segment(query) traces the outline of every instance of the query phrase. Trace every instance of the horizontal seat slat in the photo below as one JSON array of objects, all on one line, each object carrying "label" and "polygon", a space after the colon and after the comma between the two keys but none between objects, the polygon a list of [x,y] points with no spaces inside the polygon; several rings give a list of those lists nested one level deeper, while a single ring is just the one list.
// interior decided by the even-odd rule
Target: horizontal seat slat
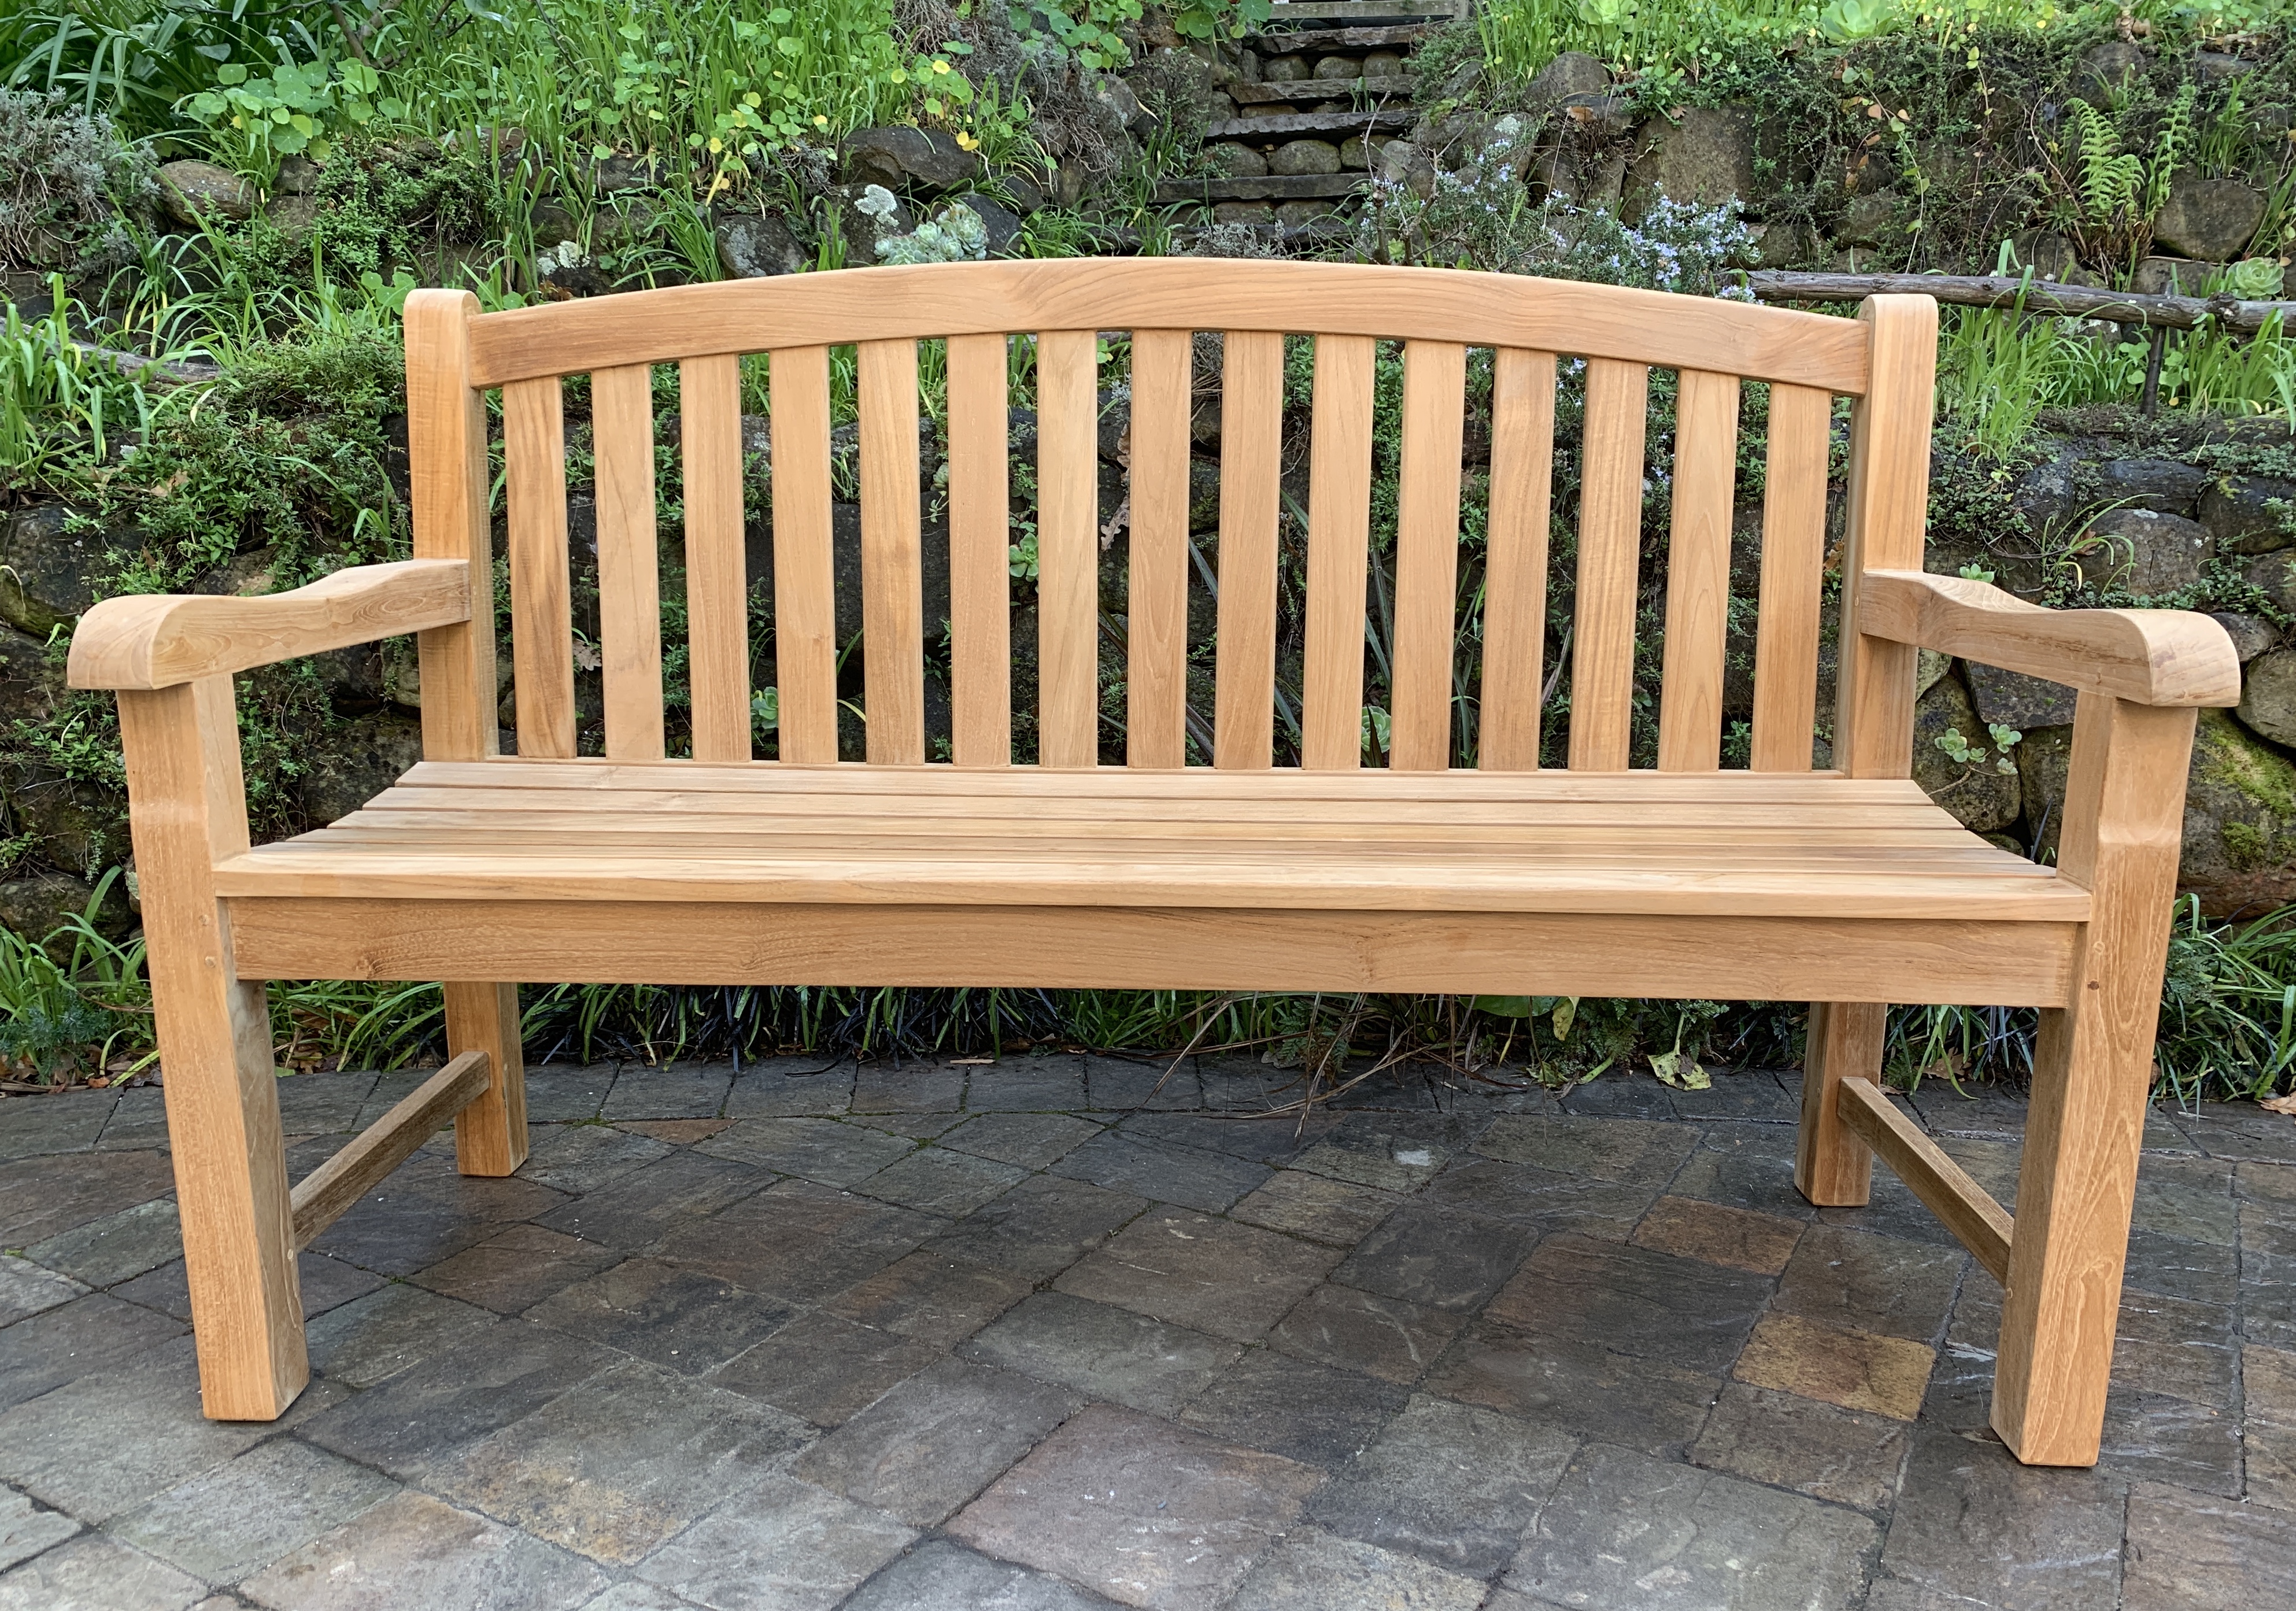
[{"label": "horizontal seat slat", "polygon": [[478,854],[383,851],[337,851],[326,857],[250,853],[216,868],[219,894],[445,900],[672,900],[988,905],[1146,906],[1485,912],[1537,912],[2082,921],[2089,909],[2086,893],[2069,884],[1980,876],[1842,875],[1755,869],[1741,873],[1602,867],[1534,870],[1521,875],[1459,860],[1438,867],[1333,865],[1303,879],[1295,868],[1258,861],[916,858],[800,855],[780,862],[555,853],[510,861],[491,847]]},{"label": "horizontal seat slat", "polygon": [[618,789],[603,797],[585,789],[445,789],[402,784],[359,809],[366,813],[398,810],[723,812],[747,817],[865,813],[935,822],[947,817],[1067,817],[1078,822],[1267,822],[1279,826],[1321,822],[1381,824],[1497,824],[1521,829],[1533,811],[1540,829],[1567,824],[1608,824],[1660,831],[1721,824],[1816,829],[1828,824],[1924,828],[1965,838],[1962,826],[1924,801],[1875,801],[1872,803],[1805,803],[1797,800],[1608,801],[1604,798],[1465,801],[1456,806],[1426,799],[1231,799],[1197,802],[1178,818],[1160,794],[1090,796],[1084,794],[942,796],[910,800],[898,794],[847,794],[829,789],[785,789],[765,795],[669,787]]},{"label": "horizontal seat slat", "polygon": [[[515,833],[580,830],[693,838],[771,837],[808,833],[958,837],[965,836],[1195,841],[1211,837],[1271,846],[1331,842],[1396,846],[1459,844],[1535,855],[1571,844],[1596,844],[1644,850],[1655,858],[1679,848],[1840,846],[1859,849],[1898,847],[1952,851],[1992,865],[2005,853],[1927,826],[1824,827],[1807,829],[1786,824],[1681,829],[1659,836],[1611,824],[1538,824],[1534,839],[1518,825],[1324,821],[1292,822],[1229,818],[1179,820],[1163,817],[1097,820],[1083,816],[908,817],[820,810],[742,816],[719,813],[598,813],[545,809],[514,813],[441,809],[361,812],[341,819],[328,832],[331,840],[355,834]],[[2041,877],[2049,870],[2007,858]]]},{"label": "horizontal seat slat", "polygon": [[1632,803],[1825,801],[1929,804],[1918,784],[1904,778],[1848,778],[1837,772],[1759,774],[1743,771],[1673,776],[1649,771],[1499,773],[1464,770],[1415,774],[1374,769],[1325,773],[1291,768],[1226,772],[1201,767],[1063,771],[1022,767],[985,771],[929,764],[905,766],[864,763],[710,765],[688,761],[631,765],[592,757],[542,763],[507,757],[483,761],[423,761],[406,772],[401,785],[488,789],[545,787],[611,792],[634,787],[737,793],[779,793],[795,787],[830,793],[906,798],[967,796],[1038,799],[1128,797],[1210,802],[1226,800],[1513,801],[1616,801]]}]

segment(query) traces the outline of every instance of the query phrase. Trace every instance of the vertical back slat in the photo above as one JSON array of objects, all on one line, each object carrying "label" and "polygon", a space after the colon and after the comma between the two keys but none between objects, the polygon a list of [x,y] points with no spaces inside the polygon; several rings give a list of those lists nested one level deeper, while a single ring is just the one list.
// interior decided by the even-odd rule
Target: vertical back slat
[{"label": "vertical back slat", "polygon": [[1391,699],[1392,765],[1397,770],[1443,770],[1449,765],[1461,473],[1465,349],[1459,344],[1414,341],[1406,343]]},{"label": "vertical back slat", "polygon": [[1375,341],[1370,337],[1322,335],[1316,341],[1311,443],[1307,633],[1304,671],[1302,765],[1311,769],[1346,769],[1360,765]]},{"label": "vertical back slat", "polygon": [[693,758],[704,762],[747,762],[752,754],[743,525],[739,357],[723,355],[685,359],[681,365],[680,394]]},{"label": "vertical back slat", "polygon": [[1648,366],[1618,360],[1588,359],[1582,461],[1582,497],[1576,591],[1569,763],[1573,769],[1619,770],[1628,767],[1631,730],[1636,598],[1647,405]]},{"label": "vertical back slat", "polygon": [[1044,332],[1037,336],[1038,434],[1038,601],[1039,760],[1045,767],[1085,768],[1097,762],[1097,400],[1095,331]]},{"label": "vertical back slat", "polygon": [[419,670],[427,695],[421,709],[424,753],[430,760],[471,760],[495,755],[500,743],[491,593],[490,494],[487,413],[482,394],[471,384],[471,322],[478,314],[477,300],[469,292],[425,288],[410,293],[405,309],[414,555],[416,558],[457,559],[470,563],[473,605],[469,621],[418,634]]},{"label": "vertical back slat", "polygon": [[874,764],[919,764],[923,760],[921,513],[916,346],[913,339],[862,342],[858,348],[863,604],[867,759]]},{"label": "vertical back slat", "polygon": [[1685,369],[1680,373],[1662,673],[1658,769],[1664,771],[1713,771],[1720,766],[1723,687],[1740,387],[1735,375]]},{"label": "vertical back slat", "polygon": [[593,376],[593,407],[597,496],[598,555],[606,757],[618,760],[659,760],[664,756],[663,711],[652,421],[650,366],[639,365],[597,370]]},{"label": "vertical back slat", "polygon": [[1938,325],[1937,304],[1925,294],[1884,294],[1867,298],[1857,315],[1870,333],[1870,388],[1853,407],[1845,542],[1833,764],[1853,777],[1903,778],[1910,776],[1917,653],[1915,645],[1864,635],[1859,629],[1860,581],[1867,570],[1920,570],[1923,563]]},{"label": "vertical back slat", "polygon": [[836,761],[836,640],[832,547],[828,350],[824,346],[777,350],[769,355],[775,658],[779,709],[778,754],[784,762],[816,764]]},{"label": "vertical back slat", "polygon": [[1010,543],[1006,338],[1002,333],[950,337],[947,341],[948,431],[951,564],[953,760],[960,767],[1005,767],[1011,763]]},{"label": "vertical back slat", "polygon": [[1129,533],[1127,613],[1128,667],[1128,765],[1175,769],[1185,763],[1188,530],[1192,338],[1187,331],[1146,330],[1134,332],[1129,481]]},{"label": "vertical back slat", "polygon": [[1483,610],[1484,630],[1479,764],[1485,770],[1534,770],[1539,768],[1555,389],[1556,357],[1549,353],[1503,348],[1495,354],[1489,508]]},{"label": "vertical back slat", "polygon": [[1218,564],[1218,649],[1214,746],[1216,766],[1224,769],[1267,769],[1273,762],[1273,709],[1283,349],[1281,333],[1231,331],[1225,335],[1221,425],[1221,496]]},{"label": "vertical back slat", "polygon": [[524,757],[569,759],[576,754],[576,717],[571,648],[570,588],[562,382],[552,377],[509,383],[504,389],[505,481],[518,753]]},{"label": "vertical back slat", "polygon": [[1832,395],[1823,390],[1773,384],[1769,401],[1751,765],[1755,771],[1808,771],[1811,767],[1818,656]]}]

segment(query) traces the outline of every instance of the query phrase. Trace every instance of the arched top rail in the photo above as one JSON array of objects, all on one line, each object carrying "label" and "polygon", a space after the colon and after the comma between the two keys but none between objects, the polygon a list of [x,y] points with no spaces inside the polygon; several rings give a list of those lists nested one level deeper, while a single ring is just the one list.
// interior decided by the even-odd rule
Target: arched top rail
[{"label": "arched top rail", "polygon": [[472,320],[471,383],[481,387],[632,365],[790,348],[990,333],[1070,330],[1223,330],[1366,336],[1550,351],[1672,368],[1702,370],[1860,396],[1868,389],[1870,330],[1865,323],[1807,312],[1597,284],[1449,269],[1180,259],[1095,259],[886,267],[677,287],[493,313]]}]

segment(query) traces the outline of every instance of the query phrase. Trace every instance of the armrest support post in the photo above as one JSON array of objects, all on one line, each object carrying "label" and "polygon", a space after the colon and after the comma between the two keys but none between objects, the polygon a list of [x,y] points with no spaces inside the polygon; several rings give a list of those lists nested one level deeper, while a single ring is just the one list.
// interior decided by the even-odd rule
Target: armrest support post
[{"label": "armrest support post", "polygon": [[164,1094],[205,1411],[209,1418],[269,1420],[285,1410],[309,1376],[264,985],[238,977],[228,906],[216,894],[214,864],[247,850],[249,839],[232,679],[221,672],[167,687],[122,690],[119,699],[150,978],[164,1077]]}]

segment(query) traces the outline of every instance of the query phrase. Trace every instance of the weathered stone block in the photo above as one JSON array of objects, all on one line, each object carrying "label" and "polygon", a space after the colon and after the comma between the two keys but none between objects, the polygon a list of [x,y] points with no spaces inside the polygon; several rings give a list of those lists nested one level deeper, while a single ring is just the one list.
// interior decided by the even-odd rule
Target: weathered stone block
[{"label": "weathered stone block", "polygon": [[2153,241],[2169,251],[2192,258],[2223,262],[2241,258],[2262,220],[2267,200],[2263,193],[2240,181],[2207,178],[2185,173],[2172,182],[2167,200],[2153,222]]},{"label": "weathered stone block", "polygon": [[2208,481],[2199,497],[2199,516],[2215,538],[2218,552],[2228,554],[2267,554],[2296,547],[2296,479],[2258,476],[2227,476]]}]

